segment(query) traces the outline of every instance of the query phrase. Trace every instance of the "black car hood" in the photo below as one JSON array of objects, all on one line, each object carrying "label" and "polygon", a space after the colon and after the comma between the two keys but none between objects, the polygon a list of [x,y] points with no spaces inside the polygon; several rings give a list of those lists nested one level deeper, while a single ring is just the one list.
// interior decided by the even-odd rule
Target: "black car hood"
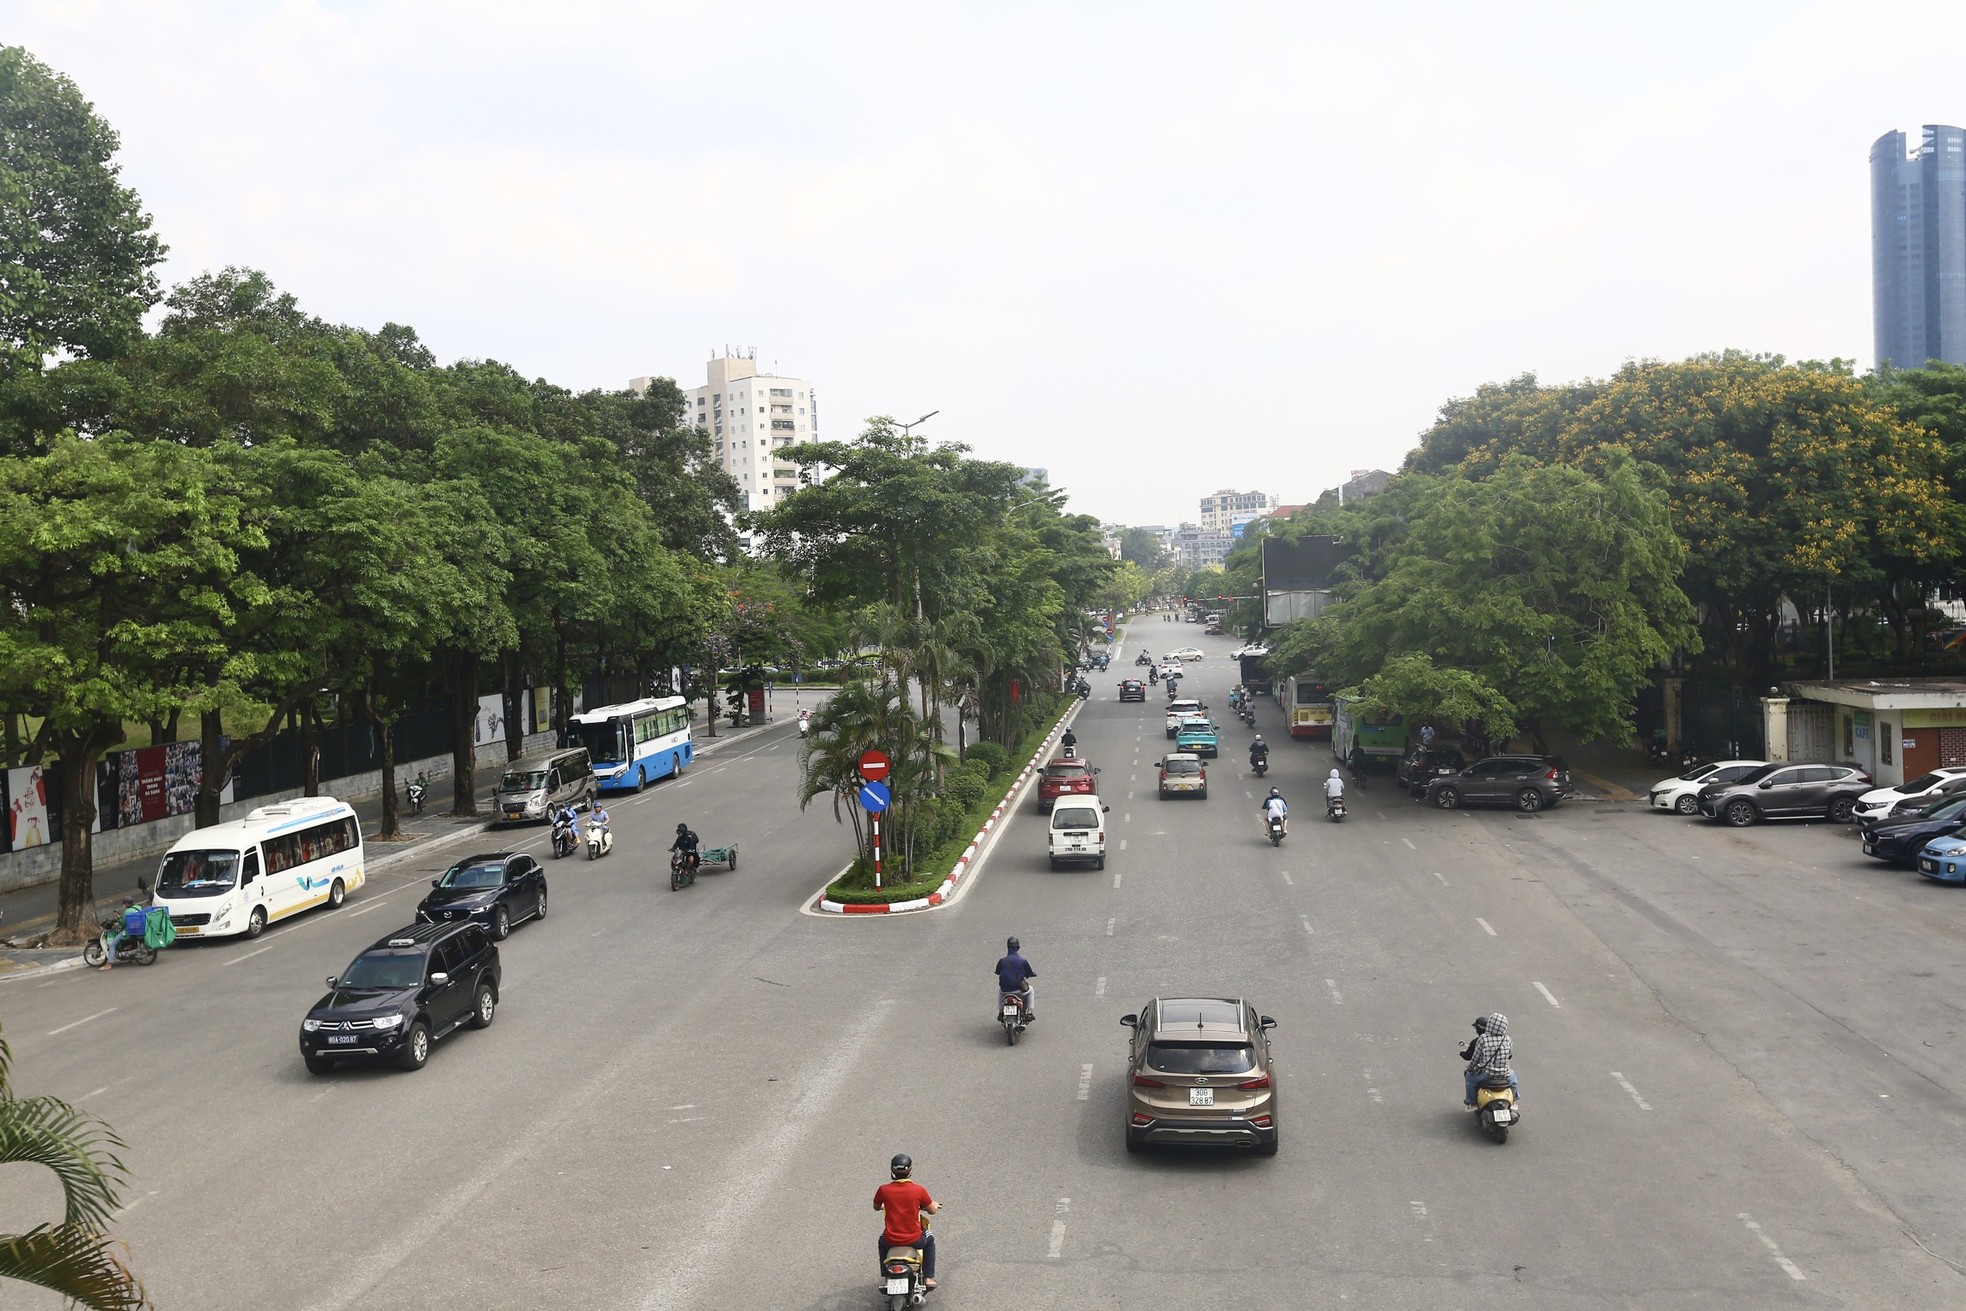
[{"label": "black car hood", "polygon": [[436,888],[426,895],[421,904],[425,907],[444,907],[477,908],[487,905],[496,900],[501,888]]},{"label": "black car hood", "polygon": [[1966,820],[1959,817],[1936,819],[1921,817],[1902,817],[1872,821],[1860,826],[1860,831],[1871,837],[1893,838],[1921,832],[1934,833],[1966,827]]},{"label": "black car hood", "polygon": [[381,990],[337,988],[323,995],[310,1010],[308,1018],[320,1020],[343,1020],[371,1018],[376,1015],[394,1013],[416,1000],[418,988]]}]

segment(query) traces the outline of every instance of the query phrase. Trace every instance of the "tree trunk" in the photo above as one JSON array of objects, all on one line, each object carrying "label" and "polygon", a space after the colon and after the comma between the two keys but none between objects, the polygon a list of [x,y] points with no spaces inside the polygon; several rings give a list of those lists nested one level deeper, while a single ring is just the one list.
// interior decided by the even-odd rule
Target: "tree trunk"
[{"label": "tree trunk", "polygon": [[382,816],[380,828],[376,836],[385,840],[397,838],[401,834],[395,780],[395,755],[393,735],[394,714],[384,714],[371,684],[366,700],[366,714],[377,730],[380,751]]},{"label": "tree trunk", "polygon": [[60,786],[62,861],[58,897],[57,924],[49,939],[56,945],[82,945],[97,935],[100,926],[94,920],[91,829],[97,814],[94,768],[102,752],[121,738],[121,725],[96,725],[84,731],[61,732],[55,736],[61,769]]},{"label": "tree trunk", "polygon": [[320,753],[317,729],[318,720],[314,699],[308,698],[296,707],[301,746],[303,779],[303,795],[309,797],[318,796],[320,783]]},{"label": "tree trunk", "polygon": [[568,717],[571,712],[571,697],[567,679],[567,642],[564,630],[556,627],[553,684],[553,724],[557,745],[564,747],[570,744]]},{"label": "tree trunk", "polygon": [[452,653],[450,660],[454,805],[451,814],[460,818],[473,817],[478,813],[475,798],[475,718],[478,708],[478,684],[479,658],[475,652],[459,650]]},{"label": "tree trunk", "polygon": [[199,828],[212,827],[220,822],[221,797],[223,789],[230,776],[235,756],[222,745],[222,712],[214,708],[200,711],[200,778],[194,805],[195,826]]},{"label": "tree trunk", "polygon": [[16,712],[9,710],[0,715],[0,759],[0,767],[9,768],[15,767],[19,763],[21,752],[21,744],[19,736],[19,721]]},{"label": "tree trunk", "polygon": [[523,680],[524,668],[519,652],[514,650],[504,653],[501,658],[504,676],[503,699],[506,720],[505,733],[508,762],[518,759],[523,754],[525,737],[531,724],[525,710]]}]

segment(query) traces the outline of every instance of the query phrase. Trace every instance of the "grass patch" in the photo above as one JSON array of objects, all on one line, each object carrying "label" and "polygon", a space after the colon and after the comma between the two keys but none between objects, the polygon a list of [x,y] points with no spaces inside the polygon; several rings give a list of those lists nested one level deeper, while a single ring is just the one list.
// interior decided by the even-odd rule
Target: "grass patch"
[{"label": "grass patch", "polygon": [[1008,796],[1028,760],[1059,722],[1075,698],[1060,696],[1055,710],[1028,729],[1015,751],[1009,753],[1001,773],[989,780],[980,800],[964,810],[950,838],[916,861],[917,870],[926,871],[919,878],[897,883],[888,878],[880,889],[873,888],[871,864],[861,861],[826,888],[825,897],[842,905],[888,904],[922,898],[937,891],[991,812]]}]

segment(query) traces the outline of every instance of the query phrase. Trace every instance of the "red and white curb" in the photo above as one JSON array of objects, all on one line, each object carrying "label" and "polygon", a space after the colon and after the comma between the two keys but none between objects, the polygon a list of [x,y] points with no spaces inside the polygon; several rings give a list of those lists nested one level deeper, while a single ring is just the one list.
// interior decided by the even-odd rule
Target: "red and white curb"
[{"label": "red and white curb", "polygon": [[1033,775],[1050,757],[1055,738],[1076,718],[1077,709],[1075,705],[1070,714],[1060,720],[1008,789],[1003,800],[992,810],[942,884],[928,896],[899,902],[876,904],[844,904],[826,898],[823,890],[810,906],[812,912],[851,915],[893,914],[932,909],[951,900],[974,863],[980,863],[979,853],[986,840],[1000,825],[1005,816],[1013,811]]}]

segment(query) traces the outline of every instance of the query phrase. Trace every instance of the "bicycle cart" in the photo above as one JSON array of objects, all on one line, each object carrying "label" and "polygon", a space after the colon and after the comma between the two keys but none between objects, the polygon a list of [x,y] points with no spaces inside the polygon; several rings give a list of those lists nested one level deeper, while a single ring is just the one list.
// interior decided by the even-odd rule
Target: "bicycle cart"
[{"label": "bicycle cart", "polygon": [[738,846],[734,843],[726,847],[703,847],[700,852],[700,865],[719,864],[732,871],[737,868],[738,858]]},{"label": "bicycle cart", "polygon": [[689,865],[680,851],[672,855],[670,888],[674,891],[693,884],[698,869],[707,864],[719,864],[730,870],[736,870],[738,851],[737,845],[733,843],[727,847],[700,847],[695,867]]}]

